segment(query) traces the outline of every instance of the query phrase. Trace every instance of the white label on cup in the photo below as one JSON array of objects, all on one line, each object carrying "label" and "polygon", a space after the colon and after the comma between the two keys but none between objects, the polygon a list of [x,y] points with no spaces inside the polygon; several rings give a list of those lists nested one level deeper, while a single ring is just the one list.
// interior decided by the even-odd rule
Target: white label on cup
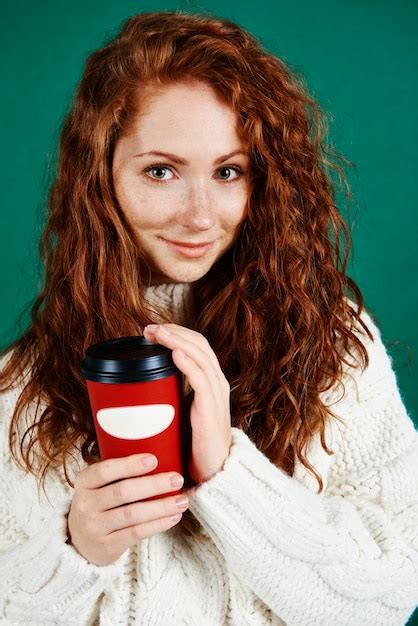
[{"label": "white label on cup", "polygon": [[148,405],[139,405],[115,407],[109,407],[101,409],[96,414],[97,420],[103,430],[112,436],[124,439],[140,439],[150,437],[158,434],[167,429],[174,419],[175,410],[173,406],[169,404],[152,404]]}]

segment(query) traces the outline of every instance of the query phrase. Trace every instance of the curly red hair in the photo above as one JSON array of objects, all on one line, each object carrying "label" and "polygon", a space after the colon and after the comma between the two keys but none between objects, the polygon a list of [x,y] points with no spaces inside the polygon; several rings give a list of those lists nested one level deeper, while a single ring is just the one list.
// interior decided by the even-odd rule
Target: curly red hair
[{"label": "curly red hair", "polygon": [[[330,175],[335,171],[346,196],[352,198],[340,161],[352,165],[324,142],[327,132],[326,114],[308,94],[303,82],[282,60],[263,50],[257,39],[235,23],[204,14],[196,15],[176,11],[144,13],[128,18],[118,35],[88,57],[71,109],[62,126],[57,172],[48,197],[49,213],[38,249],[45,267],[45,285],[32,305],[30,326],[1,353],[11,353],[0,376],[0,388],[4,391],[29,367],[30,374],[14,410],[9,443],[15,461],[39,477],[42,484],[49,466],[63,465],[68,483],[66,461],[77,443],[87,464],[98,460],[98,449],[85,383],[80,374],[80,362],[88,345],[110,338],[137,334],[152,320],[142,295],[150,270],[133,231],[116,200],[110,171],[114,148],[146,98],[148,86],[160,88],[178,81],[202,81],[210,85],[237,115],[239,133],[250,154],[248,212],[235,243],[193,287],[195,307],[195,328],[208,339],[231,386],[232,425],[241,428],[274,464],[292,476],[296,458],[316,477],[321,492],[323,480],[305,457],[306,446],[318,432],[324,449],[330,454],[324,435],[326,422],[334,416],[319,395],[342,381],[344,355],[357,348],[363,369],[369,364],[367,350],[352,329],[357,320],[373,339],[362,319],[363,297],[355,282],[345,274],[351,243],[349,230],[336,205],[337,184]],[[12,434],[22,408],[43,397],[47,406],[18,442]],[[188,510],[181,523],[189,533],[196,529],[196,521]],[[37,468],[29,453],[39,443],[41,464]],[[342,257],[340,230],[345,238],[345,253]],[[14,448],[19,443],[22,461]]]}]

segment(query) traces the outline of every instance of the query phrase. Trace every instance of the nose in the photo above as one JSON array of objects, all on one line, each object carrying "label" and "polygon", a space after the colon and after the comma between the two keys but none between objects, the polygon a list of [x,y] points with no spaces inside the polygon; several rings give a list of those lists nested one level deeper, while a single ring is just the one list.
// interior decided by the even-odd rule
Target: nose
[{"label": "nose", "polygon": [[208,230],[215,225],[215,213],[213,207],[213,201],[210,199],[208,190],[204,183],[197,182],[191,186],[182,201],[182,208],[177,215],[177,220],[183,227],[203,231]]}]

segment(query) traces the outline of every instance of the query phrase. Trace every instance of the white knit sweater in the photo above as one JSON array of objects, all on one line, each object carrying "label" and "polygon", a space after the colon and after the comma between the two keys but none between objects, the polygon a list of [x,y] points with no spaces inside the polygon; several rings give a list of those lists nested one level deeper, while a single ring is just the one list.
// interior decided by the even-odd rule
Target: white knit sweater
[{"label": "white knit sweater", "polygon": [[[20,624],[179,626],[268,625],[307,626],[392,626],[405,624],[418,602],[418,434],[402,402],[391,361],[377,328],[367,313],[362,316],[377,339],[374,343],[362,335],[371,363],[364,373],[350,368],[353,380],[347,376],[345,396],[328,394],[324,400],[337,402],[330,408],[344,419],[345,426],[333,420],[327,431],[327,442],[336,454],[328,457],[316,438],[309,449],[309,458],[324,480],[325,492],[317,496],[317,481],[299,464],[292,478],[272,464],[240,429],[232,428],[233,444],[224,468],[198,489],[189,507],[203,527],[200,541],[184,538],[178,526],[137,543],[113,564],[101,567],[90,563],[66,542],[66,518],[73,494],[61,471],[50,471],[46,482],[48,498],[37,492],[35,478],[22,472],[12,463],[7,444],[8,425],[19,389],[0,394],[0,494],[0,623]],[[187,284],[157,286],[148,289],[149,301],[164,301],[178,323],[187,318]],[[81,458],[71,471],[75,473],[86,467]]]}]

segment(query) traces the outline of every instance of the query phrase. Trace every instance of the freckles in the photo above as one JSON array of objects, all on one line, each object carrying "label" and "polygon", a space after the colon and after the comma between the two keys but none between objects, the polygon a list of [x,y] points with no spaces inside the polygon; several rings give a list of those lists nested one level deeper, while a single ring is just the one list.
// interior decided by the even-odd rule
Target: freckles
[{"label": "freckles", "polygon": [[119,186],[115,187],[122,209],[129,217],[132,222],[137,228],[148,229],[157,228],[161,225],[165,224],[170,211],[171,202],[166,197],[158,196],[153,189],[150,190],[147,183],[133,179],[129,176],[120,182]]},{"label": "freckles", "polygon": [[141,200],[137,202],[134,217],[135,223],[143,229],[156,229],[163,228],[171,224],[174,220],[176,215],[176,211],[172,210],[170,203],[168,202],[161,203],[149,200],[150,199],[141,198]]}]

